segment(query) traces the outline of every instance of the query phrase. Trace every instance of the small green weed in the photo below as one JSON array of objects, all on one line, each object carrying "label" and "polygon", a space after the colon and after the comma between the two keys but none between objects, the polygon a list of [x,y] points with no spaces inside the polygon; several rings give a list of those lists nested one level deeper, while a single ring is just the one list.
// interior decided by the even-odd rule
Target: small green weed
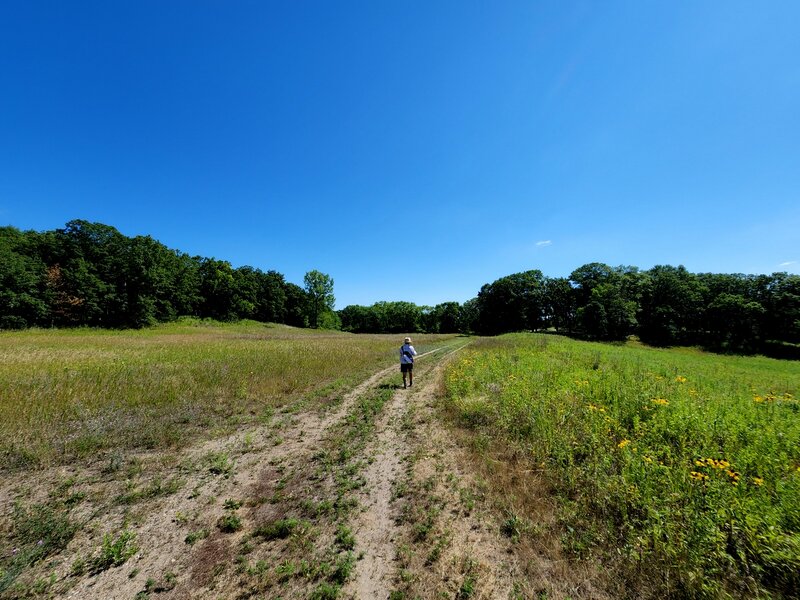
[{"label": "small green weed", "polygon": [[355,549],[356,540],[350,528],[343,524],[340,524],[336,531],[335,540],[336,544],[343,550],[349,551]]},{"label": "small green weed", "polygon": [[510,538],[514,543],[518,543],[522,534],[526,527],[524,522],[518,515],[507,509],[505,519],[501,525],[501,533]]},{"label": "small green weed", "polygon": [[477,581],[476,577],[471,573],[466,575],[456,595],[456,600],[466,600],[473,597],[476,591]]},{"label": "small green weed", "polygon": [[217,526],[222,532],[231,533],[241,530],[243,526],[241,518],[236,514],[232,512],[228,512],[220,517],[217,522]]},{"label": "small green weed", "polygon": [[223,475],[225,478],[229,478],[233,472],[234,466],[230,458],[226,452],[218,452],[214,453],[210,453],[206,458],[209,472],[213,474]]},{"label": "small green weed", "polygon": [[333,572],[330,577],[333,582],[337,584],[342,585],[349,579],[354,569],[356,560],[354,554],[351,552],[347,552],[344,556],[340,556],[337,560]]},{"label": "small green weed", "polygon": [[261,525],[253,533],[254,536],[262,537],[266,540],[283,539],[288,537],[299,527],[305,523],[295,518],[285,518]]},{"label": "small green weed", "polygon": [[223,504],[223,508],[227,510],[236,510],[242,506],[242,502],[237,500],[231,499],[230,498],[225,500]]},{"label": "small green weed", "polygon": [[314,590],[310,596],[310,600],[335,600],[339,595],[342,586],[333,583],[323,582],[316,588]]},{"label": "small green weed", "polygon": [[207,528],[203,528],[189,533],[184,540],[186,544],[191,545],[202,539],[204,539],[209,536],[210,532]]},{"label": "small green weed", "polygon": [[91,574],[97,574],[110,568],[119,566],[123,564],[139,550],[135,542],[136,537],[135,533],[128,530],[123,530],[116,538],[109,534],[105,534],[103,538],[103,543],[97,555],[90,560],[89,565]]}]

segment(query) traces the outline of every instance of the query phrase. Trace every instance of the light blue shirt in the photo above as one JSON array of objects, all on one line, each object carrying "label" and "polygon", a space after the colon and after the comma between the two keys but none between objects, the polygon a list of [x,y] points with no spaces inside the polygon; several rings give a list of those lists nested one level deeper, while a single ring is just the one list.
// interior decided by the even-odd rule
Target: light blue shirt
[{"label": "light blue shirt", "polygon": [[[400,350],[400,360],[401,364],[414,364],[413,356],[417,356],[417,353],[412,345],[408,344],[404,344]],[[407,356],[405,352],[409,352],[412,356],[411,357]]]}]

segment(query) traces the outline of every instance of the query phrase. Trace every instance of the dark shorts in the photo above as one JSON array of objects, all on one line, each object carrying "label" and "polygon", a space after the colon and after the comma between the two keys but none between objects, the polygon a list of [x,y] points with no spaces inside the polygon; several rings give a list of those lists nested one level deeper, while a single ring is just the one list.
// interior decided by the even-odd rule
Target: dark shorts
[{"label": "dark shorts", "polygon": [[402,373],[411,372],[413,371],[413,363],[401,363],[400,368]]}]

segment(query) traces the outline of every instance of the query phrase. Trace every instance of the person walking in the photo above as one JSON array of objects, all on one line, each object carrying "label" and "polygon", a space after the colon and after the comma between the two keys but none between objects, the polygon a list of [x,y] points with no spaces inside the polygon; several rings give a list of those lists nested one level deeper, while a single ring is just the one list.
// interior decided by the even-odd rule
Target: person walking
[{"label": "person walking", "polygon": [[403,379],[403,384],[404,390],[407,386],[405,382],[408,374],[408,386],[413,386],[413,373],[414,357],[418,354],[411,343],[410,337],[406,337],[403,344],[400,349],[400,366]]}]

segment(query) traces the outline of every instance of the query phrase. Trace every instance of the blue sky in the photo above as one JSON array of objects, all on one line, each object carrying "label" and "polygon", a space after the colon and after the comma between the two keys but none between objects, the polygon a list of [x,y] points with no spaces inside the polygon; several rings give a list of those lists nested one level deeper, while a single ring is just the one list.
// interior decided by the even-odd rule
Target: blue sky
[{"label": "blue sky", "polygon": [[299,285],[305,272],[316,268],[334,277],[337,307],[394,299],[429,304],[474,297],[482,284],[514,272],[536,268],[551,276],[564,276],[588,261],[630,265],[683,264],[692,272],[800,273],[800,2],[532,2],[364,2],[52,1],[8,0],[0,8],[0,223],[27,229],[53,229],[76,217],[113,225],[126,235],[149,234],[174,249],[282,272]]}]

